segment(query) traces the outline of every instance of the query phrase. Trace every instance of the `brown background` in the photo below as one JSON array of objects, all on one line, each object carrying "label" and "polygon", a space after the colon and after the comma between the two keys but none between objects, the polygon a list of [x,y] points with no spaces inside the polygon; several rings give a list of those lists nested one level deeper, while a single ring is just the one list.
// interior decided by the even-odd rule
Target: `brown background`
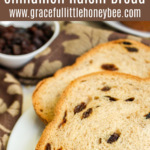
[{"label": "brown background", "polygon": [[[126,4],[125,5],[124,0],[122,0],[122,4],[111,4],[111,0],[106,0],[106,4],[75,4],[69,4],[70,1],[69,0],[65,0],[65,4],[5,4],[4,0],[0,0],[0,20],[6,21],[11,20],[32,20],[29,18],[10,18],[9,15],[9,9],[28,9],[28,13],[30,10],[31,9],[51,9],[55,7],[58,8],[66,7],[70,7],[75,8],[73,7],[84,8],[84,7],[87,9],[95,8],[100,9],[104,9],[109,8],[114,9],[112,8],[118,9],[122,9],[122,12],[124,12],[124,9],[141,9],[141,18],[106,18],[106,20],[123,20],[130,20],[134,21],[141,20],[146,21],[150,20],[150,15],[149,17],[150,11],[150,0],[145,0],[145,4]],[[101,18],[64,18],[36,18],[33,20],[59,20],[57,21],[64,20],[68,20],[66,21],[72,20],[76,21],[77,20],[81,21],[86,20],[91,21],[95,21],[104,20]],[[136,0],[138,1],[140,0]]]}]

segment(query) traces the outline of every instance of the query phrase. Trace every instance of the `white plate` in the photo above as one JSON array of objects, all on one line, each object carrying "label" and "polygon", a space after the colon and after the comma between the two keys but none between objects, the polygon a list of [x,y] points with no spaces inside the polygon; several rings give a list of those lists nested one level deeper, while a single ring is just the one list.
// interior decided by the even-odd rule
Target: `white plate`
[{"label": "white plate", "polygon": [[7,149],[8,150],[35,150],[36,145],[43,131],[45,126],[44,125],[39,119],[35,113],[33,107],[30,107],[21,117],[16,124],[12,132],[8,142]]},{"label": "white plate", "polygon": [[103,22],[112,27],[121,31],[131,34],[138,36],[145,37],[149,38],[150,36],[150,32],[144,32],[132,29],[122,24],[118,21],[103,21]]}]

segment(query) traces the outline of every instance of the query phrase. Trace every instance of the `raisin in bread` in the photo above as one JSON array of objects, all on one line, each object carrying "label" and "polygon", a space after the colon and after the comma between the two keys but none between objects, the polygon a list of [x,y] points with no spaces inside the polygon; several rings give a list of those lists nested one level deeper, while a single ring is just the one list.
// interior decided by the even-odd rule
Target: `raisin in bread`
[{"label": "raisin in bread", "polygon": [[81,77],[72,82],[65,90],[62,95],[56,107],[54,120],[50,122],[44,131],[38,144],[37,145],[36,150],[121,150],[150,150],[150,79],[143,79],[133,76],[119,73],[105,72],[101,72],[99,73],[95,73]]},{"label": "raisin in bread", "polygon": [[56,72],[56,74],[52,77],[46,79],[42,81],[38,84],[36,89],[33,95],[33,105],[36,112],[43,122],[46,124],[51,121],[54,115],[54,110],[55,106],[59,99],[61,94],[69,83],[73,80],[80,76],[82,76],[90,73],[102,71],[114,71],[121,72],[137,76],[144,78],[146,78],[150,77],[150,49],[149,47],[142,44],[142,43],[130,40],[118,40],[116,41],[110,42],[103,44],[99,45],[83,55],[79,58],[77,60],[75,64],[69,67],[66,67]]}]

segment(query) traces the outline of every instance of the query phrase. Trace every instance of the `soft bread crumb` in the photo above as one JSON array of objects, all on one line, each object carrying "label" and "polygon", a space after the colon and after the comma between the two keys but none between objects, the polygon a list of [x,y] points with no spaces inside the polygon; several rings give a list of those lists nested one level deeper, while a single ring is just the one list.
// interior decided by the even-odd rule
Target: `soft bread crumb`
[{"label": "soft bread crumb", "polygon": [[[107,72],[91,74],[77,79],[70,84],[63,93],[56,107],[54,120],[46,127],[38,144],[35,150],[49,150],[49,146],[51,150],[95,150],[150,150],[150,84],[150,80],[142,79],[133,76],[117,73]],[[110,90],[106,91],[102,90],[105,86],[109,86]],[[111,100],[109,97],[115,98],[115,100]],[[87,100],[90,96],[90,101],[88,102]],[[87,106],[85,107],[83,106],[83,102]],[[73,112],[76,110],[76,113]]]}]

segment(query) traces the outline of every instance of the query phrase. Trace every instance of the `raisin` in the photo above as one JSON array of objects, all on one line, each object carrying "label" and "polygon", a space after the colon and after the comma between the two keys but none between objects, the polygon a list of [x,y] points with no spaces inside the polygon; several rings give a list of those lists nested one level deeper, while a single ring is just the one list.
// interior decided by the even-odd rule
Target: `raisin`
[{"label": "raisin", "polygon": [[0,34],[4,34],[3,33],[7,32],[7,31],[6,27],[5,27],[1,25],[0,26]]},{"label": "raisin", "polygon": [[17,33],[26,33],[26,29],[22,28],[18,28],[16,32]]},{"label": "raisin", "polygon": [[120,136],[116,133],[114,133],[114,135],[113,133],[107,141],[107,143],[112,144],[112,143],[117,141],[119,137]]},{"label": "raisin", "polygon": [[38,28],[33,25],[32,27],[28,28],[28,31],[33,34],[35,32],[36,32],[37,29]]},{"label": "raisin", "polygon": [[3,37],[7,40],[12,40],[13,36],[13,34],[11,33],[7,32],[3,34],[2,37]]},{"label": "raisin", "polygon": [[34,33],[35,35],[35,36],[39,37],[43,37],[44,35],[43,31],[42,30],[38,30]]},{"label": "raisin", "polygon": [[130,52],[138,52],[138,49],[136,48],[126,47],[126,49]]},{"label": "raisin", "polygon": [[47,28],[47,24],[45,23],[43,23],[40,27],[40,29],[45,30]]},{"label": "raisin", "polygon": [[26,40],[24,40],[24,42],[23,40],[21,44],[22,48],[27,49],[29,45],[29,42]]},{"label": "raisin", "polygon": [[121,42],[125,45],[132,45],[132,43],[124,41],[125,42]]},{"label": "raisin", "polygon": [[81,119],[83,119],[89,117],[89,116],[92,112],[92,108],[90,108],[85,112],[84,112]]},{"label": "raisin", "polygon": [[51,145],[48,143],[45,148],[45,150],[51,150]]},{"label": "raisin", "polygon": [[106,86],[102,88],[101,91],[109,91],[111,88],[107,86]]},{"label": "raisin", "polygon": [[67,122],[66,115],[67,117],[67,112],[66,110],[63,118],[63,120],[58,127],[59,128],[64,124]]},{"label": "raisin", "polygon": [[100,107],[100,105],[97,105],[96,108]]},{"label": "raisin", "polygon": [[7,31],[10,32],[15,32],[16,30],[16,28],[15,27],[11,25],[11,26],[6,27]]},{"label": "raisin", "polygon": [[43,36],[39,38],[45,43],[49,40],[47,37]]},{"label": "raisin", "polygon": [[135,98],[133,97],[131,98],[130,98],[126,100],[125,101],[129,102],[134,101]]},{"label": "raisin", "polygon": [[16,56],[17,55],[21,54],[21,49],[19,45],[13,45],[13,52]]},{"label": "raisin", "polygon": [[49,26],[47,26],[44,32],[47,37],[51,37],[53,33],[51,27]]},{"label": "raisin", "polygon": [[146,119],[150,119],[150,114],[149,112],[146,116],[145,114]]},{"label": "raisin", "polygon": [[33,35],[31,35],[28,33],[25,33],[21,34],[22,38],[24,38],[26,40],[30,40],[31,39]]},{"label": "raisin", "polygon": [[41,47],[42,46],[42,42],[39,38],[35,37],[34,39],[33,37],[33,42],[37,48]]},{"label": "raisin", "polygon": [[74,110],[74,114],[81,112],[82,110],[86,108],[86,105],[83,101],[80,105],[76,106]]},{"label": "raisin", "polygon": [[12,46],[13,44],[11,40],[7,40],[5,47],[6,45],[10,48],[12,48]]},{"label": "raisin", "polygon": [[108,98],[109,98],[110,101],[117,101],[117,98],[116,98],[109,96],[104,96]]},{"label": "raisin", "polygon": [[99,142],[100,145],[102,143],[102,139],[100,137]]},{"label": "raisin", "polygon": [[28,48],[29,51],[32,52],[36,50],[36,49],[35,45],[31,44]]},{"label": "raisin", "polygon": [[[40,25],[36,23],[32,25],[34,26],[32,27],[35,27],[39,29],[40,29]],[[45,23],[44,22],[44,24],[45,24]]]},{"label": "raisin", "polygon": [[5,40],[1,38],[0,39],[0,47],[3,47],[5,44]]},{"label": "raisin", "polygon": [[22,50],[22,54],[26,54],[29,53],[28,49],[24,49],[26,50]]},{"label": "raisin", "polygon": [[21,44],[22,40],[20,37],[16,37],[13,39],[13,43],[17,44]]},{"label": "raisin", "polygon": [[105,70],[114,71],[118,70],[118,68],[113,64],[104,64],[100,67]]},{"label": "raisin", "polygon": [[11,49],[10,48],[6,46],[3,51],[3,53],[7,54],[11,54]]}]

